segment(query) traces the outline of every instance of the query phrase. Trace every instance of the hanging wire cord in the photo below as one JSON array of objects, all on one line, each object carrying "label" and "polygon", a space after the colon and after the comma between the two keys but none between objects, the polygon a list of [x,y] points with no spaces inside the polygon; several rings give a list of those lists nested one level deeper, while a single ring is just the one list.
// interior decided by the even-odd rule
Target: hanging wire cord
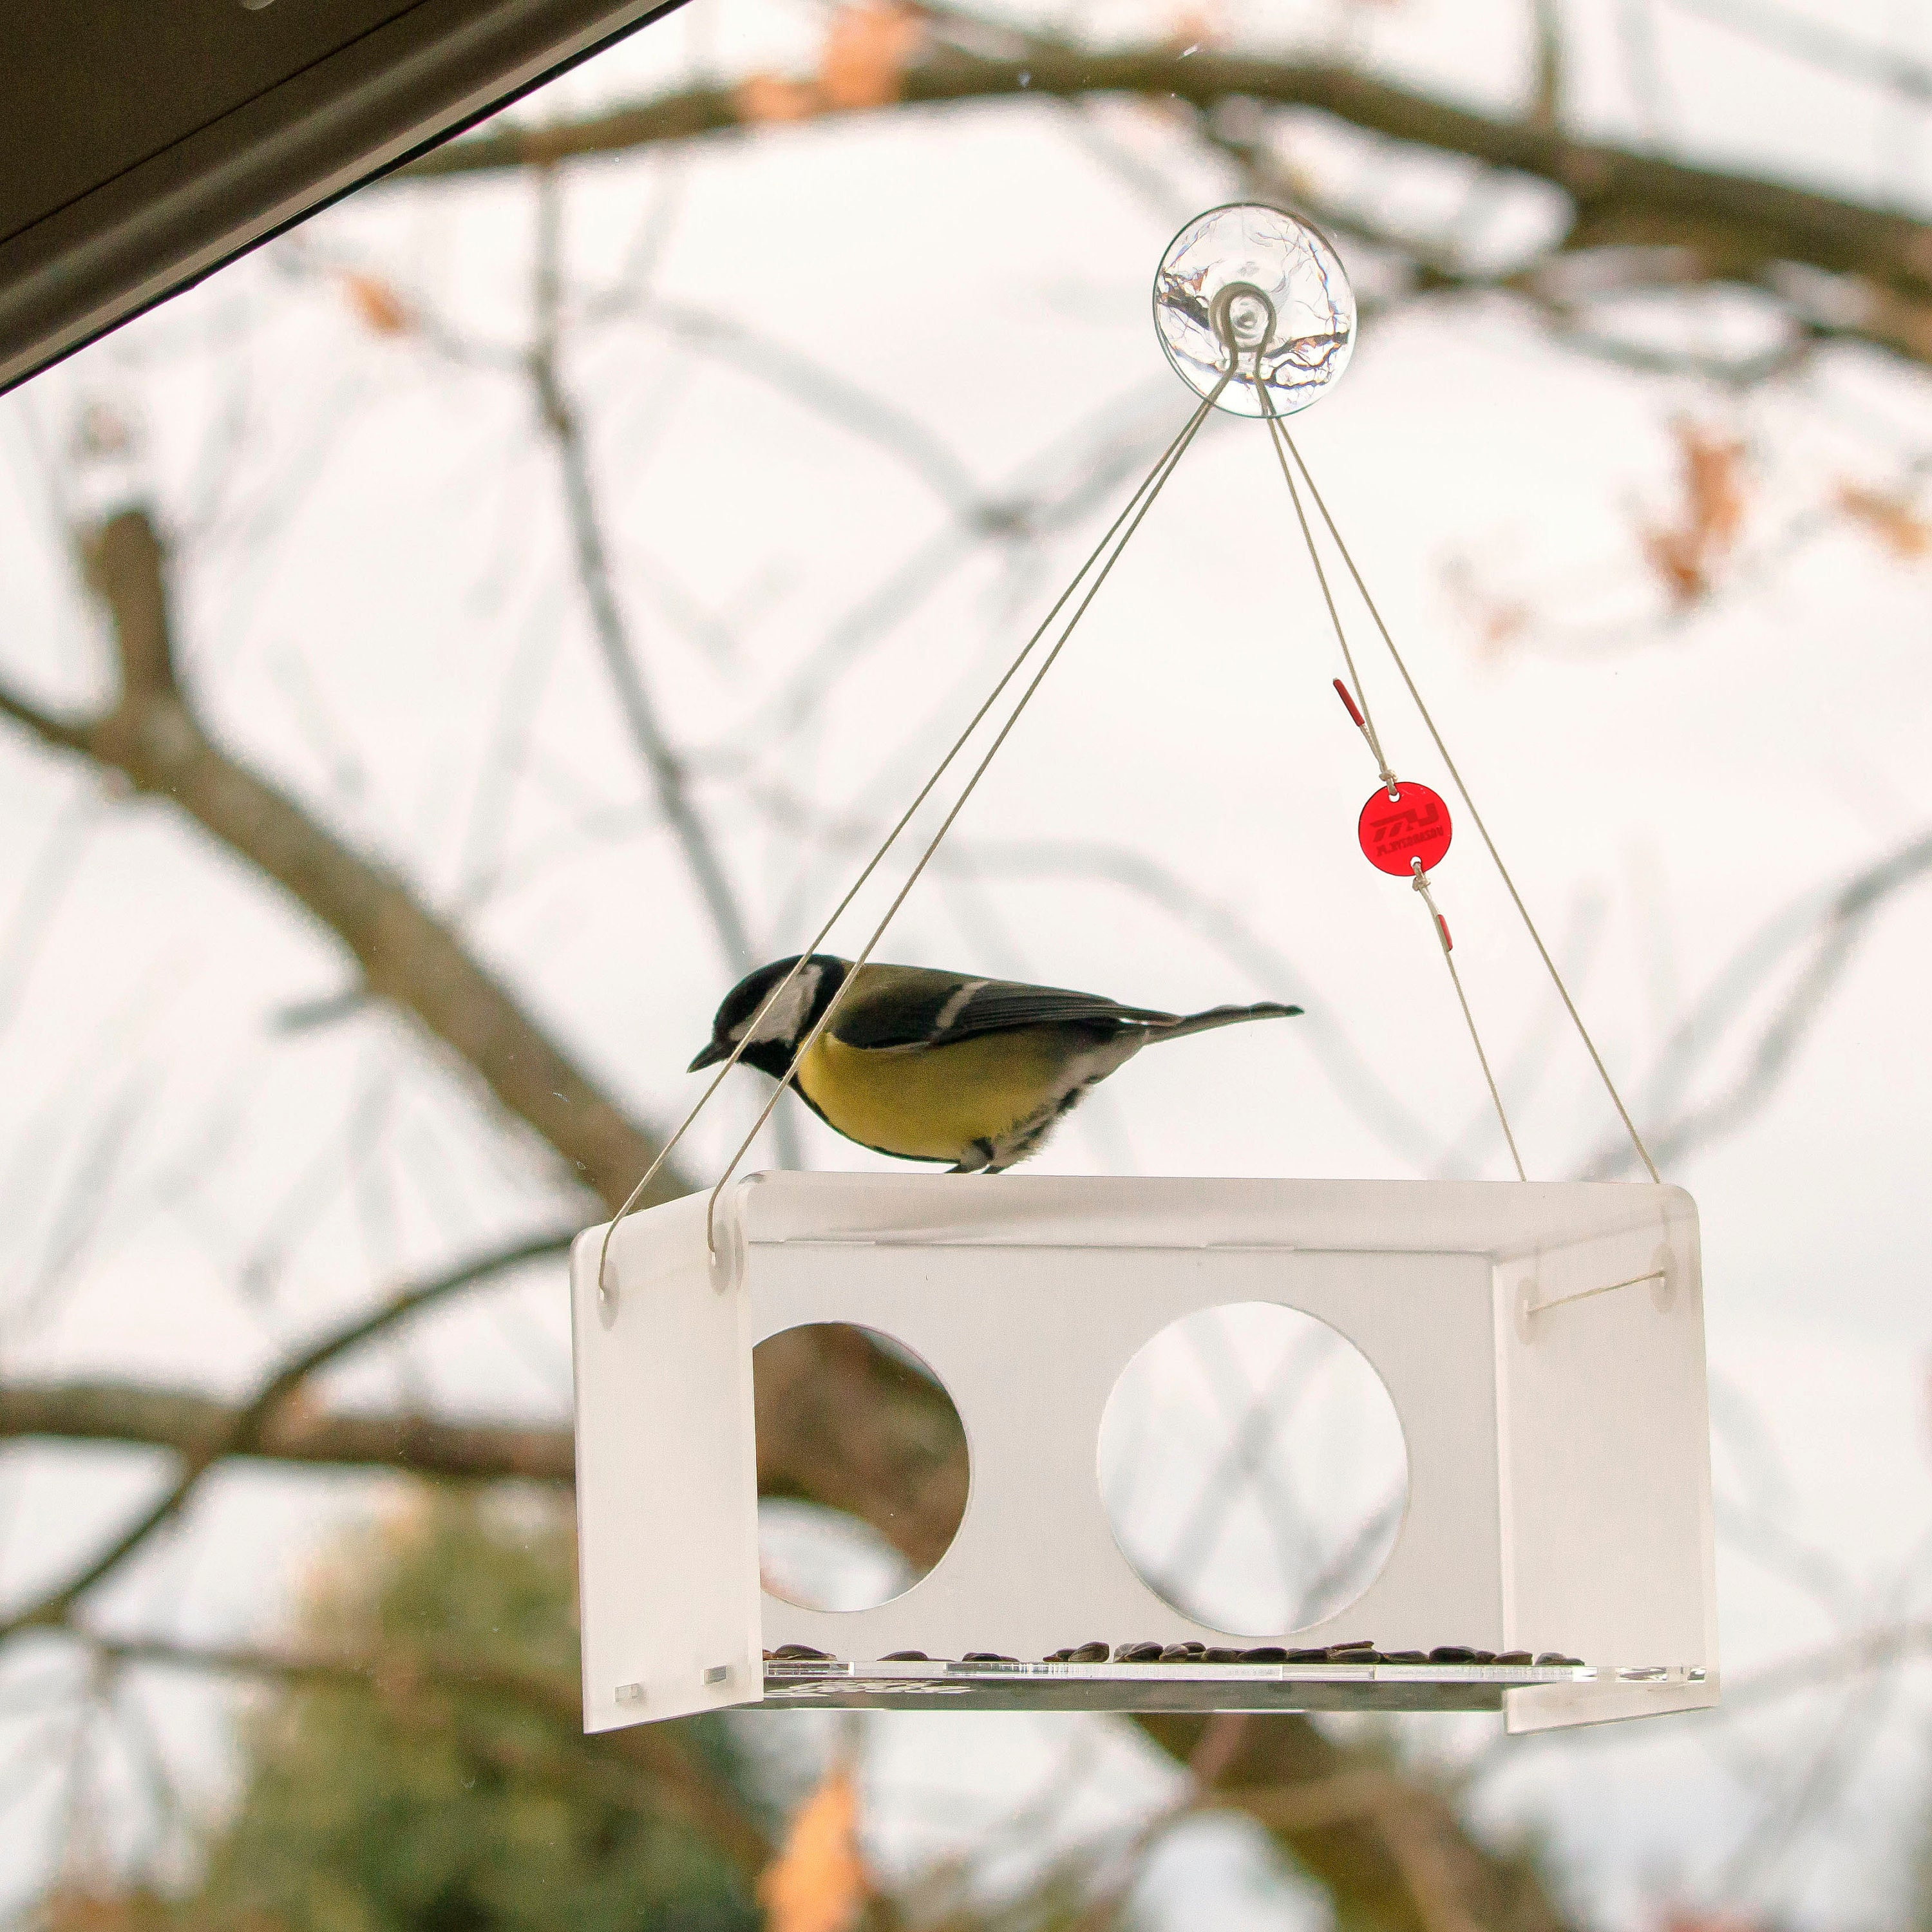
[{"label": "hanging wire cord", "polygon": [[[632,1210],[748,1047],[760,1022],[778,1001],[869,880],[1116,537],[1120,538],[1060,638],[874,932],[854,970],[866,961],[1064,644],[1136,528],[1203,423],[1229,376],[1222,379],[1166,448],[821,926],[792,968],[772,989],[746,1026],[741,1039],[606,1226],[599,1252],[597,1278],[600,1299],[608,1297],[608,1259],[615,1228]],[[851,980],[849,976],[795,1056],[787,1073],[710,1196],[706,1215],[707,1247],[712,1246],[716,1199],[797,1071],[799,1061],[830,1019]]]},{"label": "hanging wire cord", "polygon": [[[1251,334],[1255,386],[1354,690],[1351,707],[1392,799],[1399,794],[1288,460],[1291,455],[1521,917],[1652,1180],[1661,1178],[1301,454],[1274,407],[1261,361],[1276,326],[1275,304],[1252,284],[1233,284],[1218,292],[1210,311],[1214,329],[1227,352],[1227,366],[1176,437],[1170,442],[784,979],[766,997],[729,1056],[605,1227],[596,1276],[600,1298],[608,1297],[608,1252],[617,1224],[630,1214],[754,1038],[758,1022],[772,1009],[869,880],[1089,574],[1095,573],[1084,596],[873,931],[846,977],[794,1054],[787,1070],[706,1199],[706,1249],[715,1254],[715,1214],[718,1199],[796,1074],[803,1058],[830,1024],[851,986],[1022,715],[1179,462],[1240,365],[1242,332]],[[1414,884],[1430,915],[1520,1178],[1525,1172],[1452,955],[1448,933],[1418,862]],[[1234,310],[1238,302],[1252,302],[1244,325],[1238,325]]]},{"label": "hanging wire cord", "polygon": [[[1285,430],[1265,385],[1258,391],[1270,438],[1347,670],[1354,695],[1337,679],[1335,686],[1376,760],[1380,778],[1392,801],[1400,798],[1398,782],[1383,749],[1337,605],[1282,442]],[[1442,952],[1519,1180],[1528,1178],[1467,994],[1453,957],[1453,946],[1446,921],[1436,905],[1420,860],[1412,862],[1413,886],[1422,898]]]},{"label": "hanging wire cord", "polygon": [[1354,700],[1348,707],[1375,759],[1380,778],[1392,800],[1397,796],[1397,781],[1384,752],[1366,690],[1354,658],[1326,569],[1322,562],[1282,444],[1286,433],[1265,383],[1257,386],[1274,449],[1282,471],[1348,673]]},{"label": "hanging wire cord", "polygon": [[[717,1199],[786,1089],[794,1082],[803,1058],[829,1025],[876,946],[1053,666],[1233,374],[1232,369],[1222,376],[1160,460],[1114,527],[1120,534],[1066,623],[902,884],[824,1012],[799,1046],[783,1078],[712,1191],[706,1210],[706,1246],[715,1253],[713,1224]],[[1057,612],[1097,560],[1114,532],[1110,530],[1054,608]]]},{"label": "hanging wire cord", "polygon": [[[1287,459],[1292,457],[1328,532],[1490,856],[1649,1178],[1660,1184],[1662,1178],[1562,976],[1382,616],[1298,446],[1273,406],[1264,386],[1258,386],[1276,450],[1356,689],[1364,730],[1386,783],[1393,783],[1369,718],[1368,708],[1294,477]],[[1501,1118],[1502,1104],[1452,960],[1450,968]],[[1514,1156],[1516,1146],[1505,1117],[1503,1126]],[[1446,928],[1438,927],[1447,959]]]},{"label": "hanging wire cord", "polygon": [[1429,914],[1520,1180],[1526,1180],[1527,1176],[1490,1064],[1480,1036],[1467,995],[1453,958],[1453,943],[1445,919],[1435,903],[1426,874],[1419,858],[1412,860],[1412,884]]}]

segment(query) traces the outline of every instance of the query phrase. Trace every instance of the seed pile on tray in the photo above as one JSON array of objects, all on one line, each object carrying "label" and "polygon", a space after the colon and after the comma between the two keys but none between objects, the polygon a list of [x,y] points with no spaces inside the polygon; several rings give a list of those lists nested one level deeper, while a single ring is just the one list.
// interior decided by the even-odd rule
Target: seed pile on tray
[{"label": "seed pile on tray", "polygon": [[[1049,1663],[1162,1664],[1345,1664],[1458,1666],[1498,1664],[1507,1666],[1558,1667],[1580,1666],[1583,1660],[1554,1652],[1536,1653],[1520,1650],[1499,1653],[1470,1647],[1442,1645],[1430,1650],[1378,1651],[1369,1640],[1307,1648],[1264,1645],[1246,1648],[1210,1646],[1192,1641],[1166,1645],[1148,1640],[1113,1646],[1096,1640],[1057,1651],[1041,1660]],[[764,1654],[766,1661],[835,1661],[830,1654],[801,1644],[788,1644]],[[943,1662],[920,1651],[890,1652],[879,1661]],[[967,1652],[960,1662],[1013,1663],[1020,1660],[998,1653]]]}]

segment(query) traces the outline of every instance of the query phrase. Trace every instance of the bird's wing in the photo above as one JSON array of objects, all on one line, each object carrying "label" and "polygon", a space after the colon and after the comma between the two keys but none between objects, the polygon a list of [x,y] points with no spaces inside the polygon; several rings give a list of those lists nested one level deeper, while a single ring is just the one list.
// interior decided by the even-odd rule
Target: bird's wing
[{"label": "bird's wing", "polygon": [[1178,1016],[1162,1012],[1129,1007],[1105,998],[1069,990],[994,980],[934,970],[886,967],[867,970],[836,1014],[830,1031],[848,1046],[871,1048],[943,1045],[975,1036],[1036,1026],[1082,1025],[1114,1031],[1124,1026],[1171,1024]]}]

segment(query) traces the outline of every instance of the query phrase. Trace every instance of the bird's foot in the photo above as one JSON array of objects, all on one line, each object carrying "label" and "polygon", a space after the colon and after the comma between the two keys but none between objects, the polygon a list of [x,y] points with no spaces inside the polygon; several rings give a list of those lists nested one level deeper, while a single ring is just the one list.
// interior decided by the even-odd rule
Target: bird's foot
[{"label": "bird's foot", "polygon": [[973,1142],[964,1156],[950,1172],[956,1174],[975,1174],[988,1172],[996,1150],[994,1142],[982,1137]]}]

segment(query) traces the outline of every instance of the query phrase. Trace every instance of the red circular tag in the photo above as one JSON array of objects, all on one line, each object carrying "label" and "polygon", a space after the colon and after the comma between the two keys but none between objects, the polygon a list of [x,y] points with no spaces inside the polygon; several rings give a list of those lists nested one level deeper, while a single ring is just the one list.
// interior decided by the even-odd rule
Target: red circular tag
[{"label": "red circular tag", "polygon": [[1395,876],[1412,876],[1413,861],[1420,859],[1424,872],[1432,871],[1448,850],[1452,835],[1448,808],[1442,799],[1427,786],[1403,780],[1392,799],[1386,786],[1378,788],[1364,806],[1358,822],[1358,839],[1366,857],[1378,869]]}]

